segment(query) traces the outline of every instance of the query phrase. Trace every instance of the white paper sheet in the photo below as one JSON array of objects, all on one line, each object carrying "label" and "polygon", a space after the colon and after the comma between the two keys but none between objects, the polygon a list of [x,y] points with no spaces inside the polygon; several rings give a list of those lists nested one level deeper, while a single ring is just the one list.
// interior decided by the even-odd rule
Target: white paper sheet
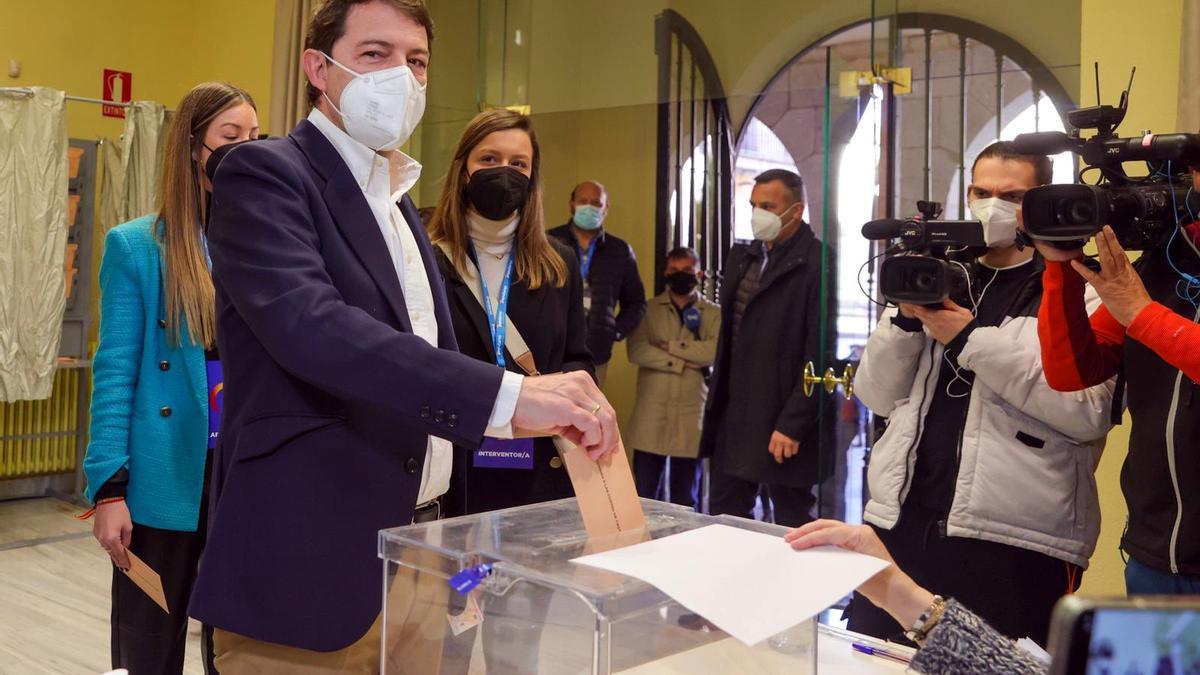
[{"label": "white paper sheet", "polygon": [[706,527],[618,549],[577,558],[571,561],[627,575],[650,583],[680,603],[747,645],[754,645],[819,613],[888,565],[884,560],[831,547],[794,551],[783,538],[715,523]]}]

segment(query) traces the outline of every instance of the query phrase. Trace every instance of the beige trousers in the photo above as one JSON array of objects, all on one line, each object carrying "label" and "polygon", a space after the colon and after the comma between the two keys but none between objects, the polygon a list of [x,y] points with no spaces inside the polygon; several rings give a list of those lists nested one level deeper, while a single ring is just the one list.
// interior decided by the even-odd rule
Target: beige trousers
[{"label": "beige trousers", "polygon": [[[388,644],[382,660],[385,675],[410,674],[435,675],[439,672],[442,653],[442,643],[447,624],[448,586],[445,579],[401,565],[398,569],[388,596]],[[214,633],[215,666],[222,675],[319,675],[339,673],[370,675],[381,673],[382,613],[363,637],[348,647],[334,652],[321,652],[259,641],[234,633],[217,629]],[[415,557],[423,558],[432,554],[420,551]]]}]

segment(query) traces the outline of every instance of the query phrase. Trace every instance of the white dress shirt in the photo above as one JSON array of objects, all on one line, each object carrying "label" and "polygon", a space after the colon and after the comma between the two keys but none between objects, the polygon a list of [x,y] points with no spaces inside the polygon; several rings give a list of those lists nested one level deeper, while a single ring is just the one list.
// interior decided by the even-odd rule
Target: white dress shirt
[{"label": "white dress shirt", "polygon": [[[343,159],[359,186],[374,216],[395,268],[403,293],[413,333],[433,346],[438,345],[438,327],[430,281],[430,273],[424,266],[417,240],[398,206],[398,202],[418,180],[422,167],[417,161],[398,150],[382,155],[353,139],[314,107],[307,119],[323,133]],[[448,490],[453,456],[451,442],[430,436],[417,501],[418,506],[439,497]],[[511,437],[511,422],[524,376],[506,372],[489,420],[488,436]]]}]

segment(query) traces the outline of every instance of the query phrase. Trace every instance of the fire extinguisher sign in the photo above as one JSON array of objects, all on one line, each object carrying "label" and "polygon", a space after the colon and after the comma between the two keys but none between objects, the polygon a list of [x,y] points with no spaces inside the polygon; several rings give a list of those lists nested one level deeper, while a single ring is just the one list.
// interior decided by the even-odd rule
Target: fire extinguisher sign
[{"label": "fire extinguisher sign", "polygon": [[[131,92],[132,76],[130,72],[104,69],[103,74],[103,100],[115,104],[128,104],[131,100]],[[126,107],[122,105],[111,105],[107,103],[102,106],[102,114],[107,117],[125,118]]]}]

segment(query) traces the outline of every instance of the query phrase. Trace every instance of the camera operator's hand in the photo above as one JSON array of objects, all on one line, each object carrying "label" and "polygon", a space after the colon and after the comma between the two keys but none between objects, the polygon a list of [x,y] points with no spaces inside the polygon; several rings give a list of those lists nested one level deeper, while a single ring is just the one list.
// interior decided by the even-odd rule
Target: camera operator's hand
[{"label": "camera operator's hand", "polygon": [[[1038,253],[1047,261],[1067,262],[1073,259],[1083,257],[1084,253],[1083,248],[1075,249],[1062,249],[1054,246],[1048,242],[1037,239],[1033,239],[1034,246]],[[1023,214],[1022,210],[1017,210],[1018,230],[1027,234],[1023,222]]]},{"label": "camera operator's hand", "polygon": [[1115,319],[1125,326],[1129,326],[1139,313],[1152,302],[1142,281],[1130,262],[1111,227],[1106,225],[1096,236],[1096,242],[1101,269],[1099,273],[1093,272],[1076,259],[1071,262],[1072,267],[1089,283],[1095,288],[1104,305]]},{"label": "camera operator's hand", "polygon": [[899,303],[898,306],[899,313],[906,318],[913,319],[917,318],[916,312],[915,310],[920,306],[904,303]]},{"label": "camera operator's hand", "polygon": [[944,345],[948,344],[969,324],[974,320],[973,314],[968,310],[958,305],[950,299],[945,299],[943,308],[933,309],[921,306],[911,306],[916,316],[922,323],[934,339]]},{"label": "camera operator's hand", "polygon": [[1050,261],[1065,262],[1085,257],[1084,252],[1082,248],[1076,249],[1063,249],[1056,247],[1045,241],[1035,239],[1034,242],[1035,249],[1040,253],[1045,260]]}]

